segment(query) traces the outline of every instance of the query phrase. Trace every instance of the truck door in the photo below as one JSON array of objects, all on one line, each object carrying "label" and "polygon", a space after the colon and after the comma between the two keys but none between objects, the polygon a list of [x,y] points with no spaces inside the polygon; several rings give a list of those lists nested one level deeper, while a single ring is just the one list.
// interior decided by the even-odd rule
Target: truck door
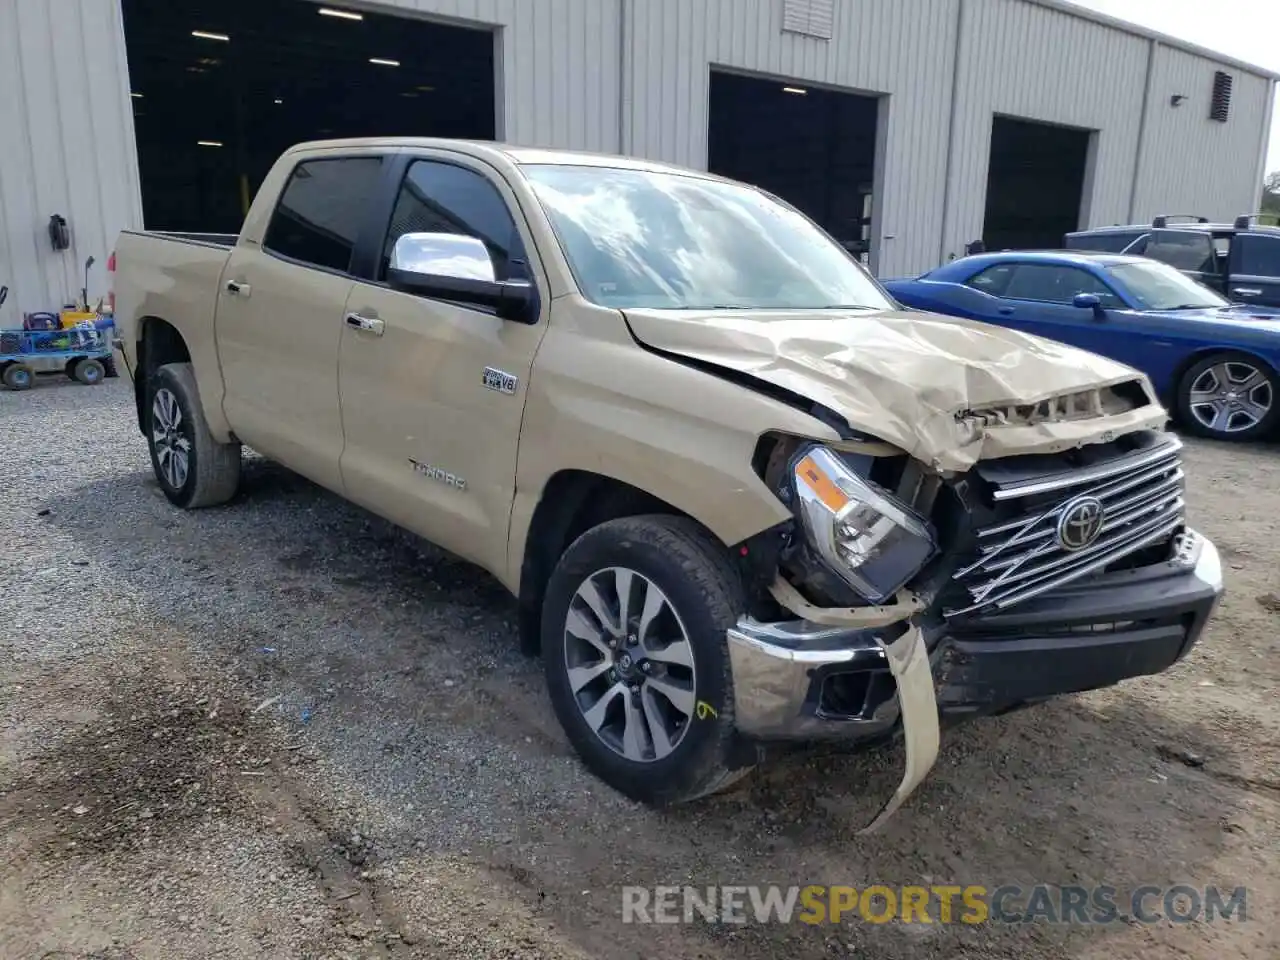
[{"label": "truck door", "polygon": [[357,239],[377,190],[382,160],[378,155],[302,160],[292,171],[259,244],[245,238],[235,248],[223,273],[216,314],[216,335],[226,390],[224,410],[242,441],[328,488],[341,491],[340,458],[344,440],[338,393],[338,352],[345,304],[353,284],[350,270]]},{"label": "truck door", "polygon": [[340,347],[339,384],[346,441],[341,463],[347,497],[459,555],[494,570],[505,566],[521,422],[532,362],[546,325],[502,320],[493,310],[394,290],[385,281],[395,242],[407,232],[479,238],[490,255],[472,266],[492,271],[491,280],[528,279],[540,288],[545,312],[546,286],[513,193],[481,162],[451,153],[403,157],[404,172],[373,276],[354,285],[348,299]]},{"label": "truck door", "polygon": [[1243,233],[1237,235],[1232,244],[1230,274],[1228,288],[1230,299],[1238,302],[1269,307],[1280,308],[1280,237],[1263,234]]}]

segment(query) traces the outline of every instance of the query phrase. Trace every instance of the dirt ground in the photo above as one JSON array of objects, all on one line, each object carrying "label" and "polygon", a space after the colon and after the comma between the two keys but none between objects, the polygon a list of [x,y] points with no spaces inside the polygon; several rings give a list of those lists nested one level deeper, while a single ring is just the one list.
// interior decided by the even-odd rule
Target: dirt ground
[{"label": "dirt ground", "polygon": [[[122,381],[94,389],[58,384],[0,398],[0,897],[0,957],[121,959],[214,957],[931,958],[1274,960],[1280,952],[1280,449],[1190,442],[1185,456],[1191,521],[1220,545],[1229,593],[1202,645],[1170,672],[951,731],[932,777],[880,835],[855,834],[895,785],[901,759],[892,747],[868,754],[804,753],[774,763],[729,793],[676,811],[654,812],[623,800],[582,772],[552,717],[537,664],[517,654],[511,603],[497,583],[264,461],[250,463],[242,496],[228,508],[185,515],[169,507],[155,487]],[[621,922],[623,885],[782,884],[1022,884],[1248,886],[1246,921],[1105,925],[742,924],[634,925]]]}]

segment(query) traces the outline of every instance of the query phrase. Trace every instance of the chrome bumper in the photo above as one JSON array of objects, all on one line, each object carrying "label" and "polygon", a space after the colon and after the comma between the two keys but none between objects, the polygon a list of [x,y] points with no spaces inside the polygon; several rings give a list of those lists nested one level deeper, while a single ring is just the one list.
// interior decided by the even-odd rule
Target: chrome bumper
[{"label": "chrome bumper", "polygon": [[[940,739],[939,716],[928,654],[922,632],[915,626],[858,630],[820,626],[803,621],[769,624],[744,618],[727,633],[735,693],[735,714],[738,730],[750,736],[767,739],[816,737],[832,732],[866,734],[889,728],[900,716],[906,752],[905,772],[897,790],[863,832],[875,831],[891,816],[929,772],[937,757]],[[887,666],[897,685],[896,710],[864,721],[833,721],[822,717],[816,710],[815,677],[826,668],[863,666]]]},{"label": "chrome bumper", "polygon": [[[763,740],[869,736],[891,729],[900,720],[906,752],[905,770],[898,788],[864,832],[872,832],[882,826],[926,776],[936,760],[940,741],[939,701],[924,633],[911,621],[874,629],[825,626],[802,620],[766,624],[745,617],[726,632],[734,684],[736,726],[744,735]],[[1219,553],[1211,541],[1189,529],[1175,538],[1166,563],[1146,569],[1151,581],[1131,585],[1128,597],[1105,599],[1136,615],[1181,599],[1199,610],[1186,634],[1181,657],[1195,644],[1224,590]],[[871,715],[857,719],[824,717],[819,702],[823,678],[828,674],[861,669],[888,669],[896,682],[897,694]],[[1103,589],[1085,591],[1097,603],[1103,603]],[[1043,656],[1052,657],[1056,651],[1046,647]],[[1170,576],[1178,586],[1168,590]]]}]

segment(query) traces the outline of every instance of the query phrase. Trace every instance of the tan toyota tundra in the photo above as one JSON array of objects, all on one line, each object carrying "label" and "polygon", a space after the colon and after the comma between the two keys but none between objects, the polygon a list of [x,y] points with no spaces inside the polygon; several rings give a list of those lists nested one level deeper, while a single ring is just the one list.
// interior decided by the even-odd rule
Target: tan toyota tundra
[{"label": "tan toyota tundra", "polygon": [[861,744],[901,737],[906,771],[869,830],[889,817],[935,763],[942,721],[990,714],[1168,669],[1196,643],[1223,590],[1216,548],[1185,525],[1180,445],[1143,374],[1092,354],[997,327],[903,310],[842,247],[791,206],[755,188],[707,174],[629,159],[443,140],[371,139],[303,144],[284,153],[264,181],[238,237],[124,232],[113,260],[119,346],[135,388],[138,420],[162,491],[182,509],[221,505],[237,494],[242,444],[493,573],[519,600],[521,644],[542,656],[551,702],[568,738],[592,772],[630,797],[657,804],[685,801],[728,786],[782,741],[837,738]]}]

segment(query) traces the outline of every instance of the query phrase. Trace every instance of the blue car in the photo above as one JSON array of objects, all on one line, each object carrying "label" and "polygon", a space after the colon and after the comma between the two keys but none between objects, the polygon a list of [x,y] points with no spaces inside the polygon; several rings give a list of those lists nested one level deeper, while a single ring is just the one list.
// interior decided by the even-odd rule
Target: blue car
[{"label": "blue car", "polygon": [[960,258],[915,279],[889,280],[883,284],[903,306],[972,319],[1047,337],[1103,355],[1146,372],[1166,406],[1185,429],[1199,435],[1228,440],[1254,440],[1274,433],[1280,414],[1280,310],[1267,314],[1254,307],[1234,305],[1173,267],[1139,256],[1061,252],[1001,252]]}]

